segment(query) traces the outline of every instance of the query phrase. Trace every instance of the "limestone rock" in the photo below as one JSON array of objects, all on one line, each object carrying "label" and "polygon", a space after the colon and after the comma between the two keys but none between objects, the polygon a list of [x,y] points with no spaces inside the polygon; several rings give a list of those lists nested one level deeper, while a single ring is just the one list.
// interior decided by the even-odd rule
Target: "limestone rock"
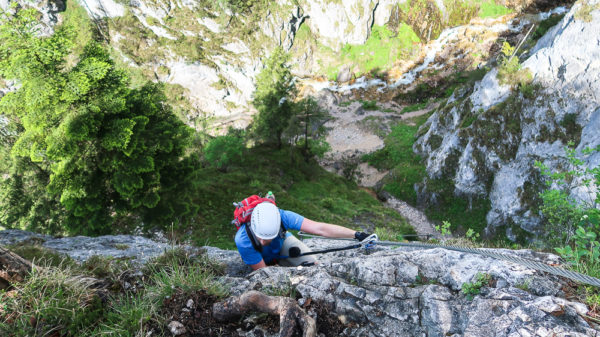
[{"label": "limestone rock", "polygon": [[115,258],[128,258],[135,262],[145,262],[152,258],[160,255],[171,246],[165,242],[159,242],[139,236],[129,235],[111,235],[95,237],[88,237],[82,236],[57,238],[25,231],[17,230],[5,230],[0,232],[0,245],[6,245],[22,243],[26,242],[34,244],[38,244],[44,247],[66,255],[80,262],[84,261],[95,255],[106,256],[111,256]]},{"label": "limestone rock", "polygon": [[[396,249],[380,249],[368,256],[357,250],[320,255],[317,267],[303,268],[267,267],[243,277],[224,276],[221,281],[231,286],[232,294],[240,294],[250,289],[258,290],[288,287],[290,283],[304,300],[320,301],[330,304],[337,315],[346,322],[352,322],[353,326],[345,330],[343,336],[415,336],[419,335],[436,336],[512,336],[517,332],[543,336],[553,333],[560,335],[585,336],[600,336],[582,317],[588,310],[584,304],[564,300],[561,289],[563,281],[525,267],[476,255],[448,251],[440,248],[427,250],[400,247]],[[479,293],[470,301],[462,291],[462,285],[472,281],[478,272],[490,275],[493,282],[481,288]],[[500,250],[501,253],[531,258],[548,263],[559,261],[557,256],[524,250],[518,251]],[[334,241],[306,240],[309,246],[321,249],[343,244]]]},{"label": "limestone rock", "polygon": [[374,18],[374,14],[379,1],[369,0],[341,1],[313,0],[304,1],[304,8],[305,12],[309,18],[306,22],[312,31],[318,34],[322,43],[327,46],[337,51],[339,51],[344,44],[363,44],[368,38]]},{"label": "limestone rock", "polygon": [[[438,248],[425,250],[411,247],[377,247],[368,254],[358,249],[318,255],[319,264],[312,267],[268,267],[253,272],[243,263],[237,251],[204,246],[207,255],[227,265],[226,274],[217,281],[229,289],[232,295],[239,295],[250,290],[269,291],[279,290],[297,293],[301,299],[299,303],[305,303],[310,299],[330,306],[333,313],[346,323],[352,323],[343,331],[342,336],[487,336],[513,336],[517,333],[543,336],[550,335],[591,336],[600,337],[599,333],[582,317],[590,310],[583,304],[567,300],[562,290],[566,280],[519,265],[474,254],[456,252]],[[105,251],[94,251],[98,254],[115,254],[107,244],[125,236],[90,238],[80,237],[59,239],[17,230],[0,231],[0,244],[14,243],[26,239],[39,242],[46,246],[57,247],[56,240],[62,243],[62,252],[84,259],[88,257],[79,251],[100,248],[99,242],[105,242]],[[525,250],[518,251],[494,249],[495,252],[552,264],[558,263],[559,259],[556,255]],[[462,289],[464,285],[473,283],[478,273],[489,275],[490,281],[477,290],[472,299],[468,298]],[[304,242],[313,249],[324,249],[348,245],[345,241],[311,239]],[[161,243],[139,237],[127,236],[132,251],[148,251],[147,243],[161,247]],[[182,324],[172,320],[167,326],[174,336],[185,333]],[[188,300],[183,311],[194,308],[194,301]],[[257,331],[265,330],[257,325]]]},{"label": "limestone rock", "polygon": [[168,325],[169,330],[173,336],[178,336],[183,334],[186,333],[186,329],[184,325],[181,323],[177,321],[171,321]]},{"label": "limestone rock", "polygon": [[[600,124],[600,80],[597,75],[600,71],[600,10],[592,11],[592,22],[574,19],[581,4],[576,4],[555,27],[539,40],[523,64],[534,76],[534,85],[542,87],[529,97],[498,83],[495,69],[473,86],[456,93],[432,115],[421,129],[425,131],[412,148],[425,158],[428,178],[444,178],[454,180],[455,194],[469,198],[489,198],[492,207],[487,215],[488,235],[502,230],[510,239],[517,239],[517,232],[522,230],[532,237],[544,233],[542,217],[534,208],[540,201],[538,194],[547,186],[534,163],[539,160],[554,171],[568,164],[564,148],[569,141],[574,142],[577,150],[600,145],[600,137],[596,131]],[[577,180],[565,191],[578,200],[587,200],[591,191],[584,187]],[[436,195],[429,190],[426,182],[417,187],[419,200],[424,203],[436,203]],[[585,166],[591,168],[600,164],[600,152],[585,158]]]}]

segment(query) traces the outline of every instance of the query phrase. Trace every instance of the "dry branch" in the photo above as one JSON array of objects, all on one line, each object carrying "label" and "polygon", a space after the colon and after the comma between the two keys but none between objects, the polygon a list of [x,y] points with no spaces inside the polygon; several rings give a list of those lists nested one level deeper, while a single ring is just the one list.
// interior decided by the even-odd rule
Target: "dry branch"
[{"label": "dry branch", "polygon": [[239,296],[230,297],[224,301],[213,304],[213,316],[216,320],[223,321],[229,321],[238,319],[244,314],[248,312],[261,312],[280,316],[280,337],[286,337],[292,336],[295,330],[299,327],[303,332],[303,337],[312,337],[316,336],[317,329],[315,320],[307,314],[298,305],[296,301],[288,297],[274,296],[269,296],[257,291],[249,291]]}]

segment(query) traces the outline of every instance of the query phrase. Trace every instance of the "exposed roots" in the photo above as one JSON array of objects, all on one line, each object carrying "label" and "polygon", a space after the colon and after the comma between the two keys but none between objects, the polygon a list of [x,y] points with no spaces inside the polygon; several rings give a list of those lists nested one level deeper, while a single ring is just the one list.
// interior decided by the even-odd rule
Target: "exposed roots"
[{"label": "exposed roots", "polygon": [[299,327],[303,332],[303,337],[312,337],[316,336],[317,329],[315,320],[300,308],[295,300],[287,297],[275,296],[269,296],[257,291],[249,291],[239,296],[230,297],[223,301],[214,304],[212,312],[215,319],[221,321],[229,321],[237,319],[247,312],[261,312],[280,316],[280,337],[291,337]]}]

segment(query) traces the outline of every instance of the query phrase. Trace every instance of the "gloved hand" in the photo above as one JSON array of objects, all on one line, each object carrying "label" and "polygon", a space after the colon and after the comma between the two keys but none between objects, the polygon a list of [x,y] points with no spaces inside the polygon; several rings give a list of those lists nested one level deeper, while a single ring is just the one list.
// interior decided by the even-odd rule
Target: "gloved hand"
[{"label": "gloved hand", "polygon": [[372,234],[370,234],[363,232],[358,232],[358,230],[355,234],[355,239],[360,242],[361,242],[370,236]]}]

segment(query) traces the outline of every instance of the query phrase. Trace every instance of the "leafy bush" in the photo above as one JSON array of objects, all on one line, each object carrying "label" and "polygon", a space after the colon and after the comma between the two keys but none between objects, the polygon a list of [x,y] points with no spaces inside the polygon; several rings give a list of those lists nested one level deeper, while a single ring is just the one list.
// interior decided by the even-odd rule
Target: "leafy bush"
[{"label": "leafy bush", "polygon": [[473,282],[467,282],[463,283],[462,288],[461,286],[463,292],[468,300],[473,300],[474,296],[480,294],[481,288],[489,284],[491,280],[491,275],[484,273],[480,273],[478,272],[475,276]]},{"label": "leafy bush", "polygon": [[450,231],[451,223],[447,221],[443,221],[442,224],[443,225],[437,225],[435,226],[435,230],[441,233],[441,235],[446,236],[451,236],[452,234],[451,229]]},{"label": "leafy bush", "polygon": [[[600,231],[600,210],[597,206],[600,202],[600,167],[586,167],[583,160],[580,156],[588,156],[600,150],[600,146],[594,149],[586,148],[579,156],[573,148],[565,147],[571,170],[559,172],[551,172],[547,166],[537,161],[536,166],[540,169],[543,175],[549,178],[547,183],[551,188],[541,193],[543,203],[541,210],[548,223],[546,237],[550,245],[558,246],[555,250],[576,270],[596,277],[600,276],[600,245],[598,241],[598,235]],[[566,192],[576,186],[589,190],[588,199],[574,199]]]},{"label": "leafy bush", "polygon": [[[18,10],[16,16],[5,16],[0,27],[0,52],[3,56],[0,66],[0,76],[20,81],[21,88],[2,97],[0,101],[0,113],[9,115],[19,131],[15,141],[11,146],[11,166],[8,179],[2,181],[2,200],[0,206],[3,224],[52,231],[67,230],[72,233],[94,235],[107,233],[143,218],[146,224],[160,224],[162,220],[179,222],[194,211],[185,192],[189,186],[186,179],[193,171],[184,155],[190,140],[191,129],[175,116],[168,104],[160,85],[149,83],[138,89],[130,89],[127,76],[116,68],[107,51],[98,43],[91,40],[77,55],[73,52],[78,36],[70,20],[59,26],[52,36],[38,36],[36,11],[30,10]],[[145,217],[154,208],[160,208],[160,212]],[[112,226],[117,221],[121,226]]]},{"label": "leafy bush", "polygon": [[516,52],[515,48],[505,41],[502,46],[501,53],[499,57],[499,64],[497,77],[500,83],[514,87],[527,85],[532,81],[533,77],[529,69],[522,69],[518,56],[513,54]]},{"label": "leafy bush", "polygon": [[204,157],[211,167],[213,167],[225,172],[232,165],[239,164],[242,162],[242,158],[245,147],[245,142],[243,138],[238,135],[233,134],[229,134],[224,136],[218,136],[208,141],[204,151]]},{"label": "leafy bush", "polygon": [[368,101],[360,100],[361,105],[364,110],[378,110],[377,102],[375,101]]}]

